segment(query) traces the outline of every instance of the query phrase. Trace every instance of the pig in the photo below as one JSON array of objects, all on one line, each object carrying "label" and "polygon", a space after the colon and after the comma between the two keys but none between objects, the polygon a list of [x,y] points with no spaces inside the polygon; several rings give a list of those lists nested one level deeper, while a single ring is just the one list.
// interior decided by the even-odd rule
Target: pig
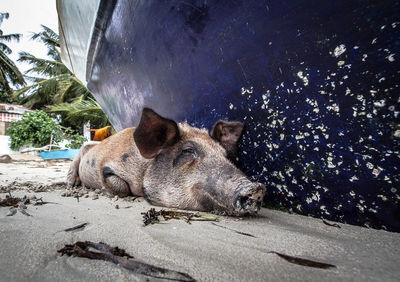
[{"label": "pig", "polygon": [[259,211],[266,189],[263,184],[251,182],[231,161],[237,157],[237,144],[242,134],[244,126],[242,122],[226,121],[220,120],[215,123],[210,132],[206,130],[193,127],[186,123],[179,123],[161,116],[151,109],[144,107],[138,126],[125,129],[97,144],[88,144],[82,147],[80,151],[71,164],[67,177],[67,181],[70,186],[82,185],[94,189],[100,189],[104,188],[113,194],[122,197],[131,195],[144,197],[150,204],[167,207],[221,213],[231,215],[255,214]]}]

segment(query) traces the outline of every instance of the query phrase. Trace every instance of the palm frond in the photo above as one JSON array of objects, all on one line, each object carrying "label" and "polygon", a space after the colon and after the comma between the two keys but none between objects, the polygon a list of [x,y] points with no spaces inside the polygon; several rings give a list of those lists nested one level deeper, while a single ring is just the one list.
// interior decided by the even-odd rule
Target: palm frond
[{"label": "palm frond", "polygon": [[0,67],[5,73],[8,78],[11,82],[12,84],[17,85],[24,85],[25,83],[23,76],[16,65],[14,63],[1,49],[0,52]]},{"label": "palm frond", "polygon": [[14,98],[22,96],[27,97],[33,95],[32,92],[41,92],[40,95],[42,95],[44,98],[53,95],[57,92],[57,86],[58,80],[67,79],[71,76],[68,74],[60,74],[60,75],[45,79],[40,79],[42,78],[37,79],[37,81],[31,85],[28,86],[21,89],[16,90],[13,94]]},{"label": "palm frond", "polygon": [[53,76],[58,75],[64,73],[68,73],[72,74],[68,69],[62,62],[54,60],[50,60],[46,59],[38,58],[31,54],[26,52],[20,52],[19,55],[18,61],[27,63],[31,65],[33,65],[33,67],[29,69],[25,72],[27,74],[32,73],[36,73],[40,75],[49,76]]},{"label": "palm frond", "polygon": [[8,19],[9,17],[9,13],[5,12],[4,14],[4,12],[0,12],[0,27],[4,19]]},{"label": "palm frond", "polygon": [[[18,41],[22,35],[17,33],[9,34],[4,35],[3,31],[0,29],[0,91],[8,93],[7,94],[8,97],[11,91],[10,83],[16,86],[20,85],[24,85],[25,83],[24,77],[15,64],[7,55],[12,53],[11,47],[10,49],[4,42],[9,42],[13,40]],[[0,13],[0,27],[4,19],[9,19],[9,13]]]},{"label": "palm frond", "polygon": [[54,98],[55,105],[56,104],[57,104],[65,102],[67,100],[66,98],[68,94],[68,91],[71,87],[74,82],[72,79],[66,79],[59,81],[59,82],[57,86],[57,92]]},{"label": "palm frond", "polygon": [[9,93],[11,92],[11,88],[7,79],[7,75],[6,74],[2,68],[0,68],[0,91],[3,92]]},{"label": "palm frond", "polygon": [[47,55],[52,58],[56,60],[60,60],[60,55],[56,48],[56,47],[60,47],[58,34],[48,27],[43,25],[41,25],[42,29],[42,31],[37,33],[32,33],[31,37],[32,40],[36,40],[42,42],[47,46],[48,50],[48,51]]},{"label": "palm frond", "polygon": [[12,50],[5,44],[0,42],[0,50],[4,52],[4,53],[8,55],[12,53]]},{"label": "palm frond", "polygon": [[19,42],[19,41],[22,36],[22,34],[14,33],[15,34],[0,35],[0,41],[3,41],[10,42],[14,40],[14,41]]},{"label": "palm frond", "polygon": [[47,108],[49,112],[63,114],[65,117],[65,119],[76,124],[82,125],[90,120],[91,124],[95,124],[97,127],[101,127],[105,126],[109,124],[108,118],[106,117],[99,104],[95,100],[91,98],[83,99],[83,97],[78,97],[74,102],[70,103],[63,103],[56,105],[48,106]]}]

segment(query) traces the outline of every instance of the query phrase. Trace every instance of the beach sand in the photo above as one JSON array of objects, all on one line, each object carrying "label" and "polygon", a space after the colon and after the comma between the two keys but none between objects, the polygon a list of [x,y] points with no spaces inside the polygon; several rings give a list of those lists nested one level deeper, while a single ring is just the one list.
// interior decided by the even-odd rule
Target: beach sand
[{"label": "beach sand", "polygon": [[[9,207],[0,207],[0,281],[147,281],[157,281],[157,279],[134,273],[110,262],[75,257],[61,256],[57,251],[66,245],[81,241],[102,242],[122,248],[137,259],[146,263],[186,273],[199,281],[400,281],[400,234],[338,223],[341,228],[325,225],[322,220],[263,208],[256,217],[233,217],[219,216],[218,226],[210,222],[193,222],[189,224],[182,220],[171,220],[144,226],[141,213],[153,207],[142,198],[119,199],[99,192],[89,192],[84,189],[66,190],[65,180],[70,161],[43,161],[38,157],[15,155],[11,164],[0,163],[0,198],[4,199],[10,192],[13,197],[35,197],[51,203],[35,206],[28,203],[26,211],[31,217],[19,212],[9,217]],[[334,265],[334,268],[320,269],[290,263],[271,251]],[[87,222],[85,229],[67,232],[62,230]],[[240,234],[234,230],[253,235],[253,237]],[[163,208],[155,207],[157,211]]]}]

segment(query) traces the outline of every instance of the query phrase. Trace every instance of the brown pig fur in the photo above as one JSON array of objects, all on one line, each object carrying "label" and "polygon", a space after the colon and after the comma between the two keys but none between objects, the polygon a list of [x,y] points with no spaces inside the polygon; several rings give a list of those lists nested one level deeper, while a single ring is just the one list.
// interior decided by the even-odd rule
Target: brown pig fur
[{"label": "brown pig fur", "polygon": [[[145,110],[142,121],[145,125],[138,124],[141,131],[134,127],[127,128],[97,144],[87,144],[80,151],[72,163],[67,177],[69,185],[73,186],[81,184],[92,189],[100,189],[105,188],[111,193],[122,197],[130,195],[144,196],[150,203],[163,206],[208,211],[215,210],[226,211],[231,214],[233,210],[246,211],[239,207],[238,201],[234,202],[238,194],[243,194],[244,200],[252,199],[246,208],[253,212],[258,210],[266,187],[252,184],[227,158],[227,148],[221,140],[215,140],[211,136],[231,133],[225,130],[217,134],[203,129],[194,128],[185,123],[176,123],[161,117],[151,110]],[[234,138],[233,152],[237,149],[236,144],[243,129],[243,124],[235,122],[226,122]],[[161,131],[167,128],[166,132],[162,137],[158,136],[160,129],[156,130],[148,129],[159,121],[153,122],[153,118],[158,119],[167,124]],[[156,135],[149,142],[147,136]],[[158,146],[161,140],[165,141],[162,145]]]}]

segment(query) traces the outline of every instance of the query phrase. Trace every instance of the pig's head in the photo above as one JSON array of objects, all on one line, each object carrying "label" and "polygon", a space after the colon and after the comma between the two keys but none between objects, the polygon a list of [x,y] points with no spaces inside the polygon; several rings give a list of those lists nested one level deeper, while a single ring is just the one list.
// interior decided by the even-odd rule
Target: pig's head
[{"label": "pig's head", "polygon": [[265,191],[265,186],[259,183],[253,183],[247,179],[245,175],[231,163],[227,156],[234,157],[237,149],[237,143],[243,131],[243,124],[239,122],[218,121],[209,134],[206,130],[192,127],[185,123],[179,124],[172,120],[161,117],[151,109],[144,108],[139,125],[134,132],[134,140],[142,156],[148,159],[152,159],[145,173],[143,183],[143,192],[146,198],[150,203],[162,206],[205,211],[214,211],[234,215],[255,214],[260,208]]}]

